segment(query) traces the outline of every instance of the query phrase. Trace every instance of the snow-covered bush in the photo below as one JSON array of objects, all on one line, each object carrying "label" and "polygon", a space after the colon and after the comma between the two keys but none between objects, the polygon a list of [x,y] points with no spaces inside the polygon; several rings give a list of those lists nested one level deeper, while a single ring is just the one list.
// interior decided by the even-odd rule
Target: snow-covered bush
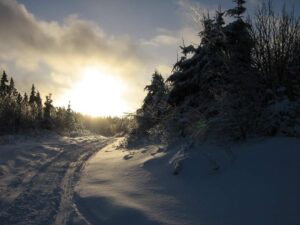
[{"label": "snow-covered bush", "polygon": [[300,101],[290,101],[288,97],[283,93],[287,90],[282,87],[277,90],[277,95],[282,97],[277,97],[267,105],[264,109],[262,113],[260,124],[261,131],[265,134],[268,135],[284,134],[290,136],[299,136],[300,132],[296,129],[299,125],[300,113]]}]

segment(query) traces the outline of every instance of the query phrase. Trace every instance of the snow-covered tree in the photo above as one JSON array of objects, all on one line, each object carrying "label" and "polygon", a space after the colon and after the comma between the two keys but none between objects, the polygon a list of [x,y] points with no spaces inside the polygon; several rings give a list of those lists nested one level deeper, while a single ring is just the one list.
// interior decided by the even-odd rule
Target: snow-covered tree
[{"label": "snow-covered tree", "polygon": [[35,101],[37,112],[37,116],[36,120],[37,119],[39,123],[42,121],[43,112],[42,99],[38,90],[35,97]]},{"label": "snow-covered tree", "polygon": [[53,118],[52,118],[54,106],[53,105],[52,94],[48,94],[50,95],[46,96],[46,101],[44,103],[44,111],[43,126],[47,129],[49,129],[53,128]]},{"label": "snow-covered tree", "polygon": [[75,129],[75,121],[74,114],[71,108],[71,103],[69,102],[66,112],[65,118],[65,122],[64,126],[65,128],[69,133]]},{"label": "snow-covered tree", "polygon": [[148,131],[161,121],[163,115],[166,108],[166,97],[167,91],[164,80],[161,74],[159,74],[156,70],[152,76],[151,84],[145,87],[145,91],[147,91],[147,94],[144,100],[141,108],[137,111],[136,116],[137,128],[133,132],[139,135],[147,135]]},{"label": "snow-covered tree", "polygon": [[244,14],[246,10],[246,7],[244,6],[246,2],[245,0],[234,0],[232,1],[236,3],[236,7],[232,9],[230,9],[226,12],[231,16],[232,16],[236,18],[241,18],[242,16],[242,14]]}]

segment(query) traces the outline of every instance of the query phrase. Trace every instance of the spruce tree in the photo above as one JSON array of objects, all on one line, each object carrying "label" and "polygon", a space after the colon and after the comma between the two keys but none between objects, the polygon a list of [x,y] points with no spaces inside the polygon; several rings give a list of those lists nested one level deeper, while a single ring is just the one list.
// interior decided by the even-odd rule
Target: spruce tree
[{"label": "spruce tree", "polygon": [[210,17],[209,13],[206,17],[205,15],[202,22],[202,24],[204,28],[200,33],[199,31],[199,35],[201,38],[201,44],[202,46],[207,44],[211,41],[212,37],[211,35],[213,30],[214,24],[214,20],[210,18]]},{"label": "spruce tree", "polygon": [[16,100],[18,105],[21,105],[23,100],[22,95],[19,93],[18,92],[17,99]]},{"label": "spruce tree", "polygon": [[65,123],[65,127],[69,133],[73,130],[74,130],[75,126],[75,123],[73,113],[71,108],[71,104],[69,101],[68,106],[66,112]]},{"label": "spruce tree", "polygon": [[16,131],[19,131],[22,127],[23,120],[25,119],[23,115],[22,106],[22,95],[19,93],[17,93],[16,98],[16,114],[15,123]]},{"label": "spruce tree", "polygon": [[24,93],[23,102],[28,103],[28,96],[26,92]]},{"label": "spruce tree", "polygon": [[46,96],[46,101],[44,103],[44,120],[43,124],[44,128],[49,129],[53,128],[53,123],[52,112],[54,107],[52,103],[53,103],[52,96],[52,94],[48,94],[50,95]]},{"label": "spruce tree", "polygon": [[34,84],[32,84],[30,97],[29,98],[29,102],[30,104],[34,104],[34,103],[36,99],[36,92]]},{"label": "spruce tree", "polygon": [[7,75],[5,71],[3,71],[3,72],[0,83],[0,97],[3,97],[7,95],[8,89],[8,79]]},{"label": "spruce tree", "polygon": [[38,123],[37,116],[38,114],[36,100],[36,90],[34,84],[33,84],[31,88],[30,97],[29,95],[29,100],[30,116],[29,114],[30,118],[30,123],[31,127],[35,129],[36,127],[37,129]]},{"label": "spruce tree", "polygon": [[152,76],[152,79],[151,84],[146,86],[145,89],[148,92],[144,100],[142,107],[138,110],[136,115],[137,125],[138,126],[136,131],[134,131],[140,135],[145,135],[148,131],[148,130],[156,125],[162,118],[163,113],[166,107],[165,105],[166,101],[166,89],[164,80],[161,74],[159,74],[156,70]]},{"label": "spruce tree", "polygon": [[18,93],[17,92],[16,87],[15,89],[15,84],[13,78],[11,78],[10,81],[8,88],[8,94],[11,96],[15,96],[16,97]]},{"label": "spruce tree", "polygon": [[37,118],[39,121],[39,123],[42,119],[42,112],[43,108],[42,104],[42,100],[39,92],[37,91],[35,98],[35,101],[37,109]]},{"label": "spruce tree", "polygon": [[242,14],[244,14],[246,10],[246,7],[244,6],[246,2],[245,0],[234,0],[232,1],[236,3],[236,7],[232,9],[229,9],[227,12],[227,14],[233,17],[237,18],[241,18],[242,16]]},{"label": "spruce tree", "polygon": [[157,105],[157,101],[159,101],[162,96],[166,93],[166,90],[164,80],[161,74],[159,74],[156,70],[152,76],[152,79],[151,84],[146,86],[144,90],[148,91],[147,95],[144,100],[144,105],[143,103],[142,109],[146,109],[148,107],[154,108],[153,107],[156,103]]},{"label": "spruce tree", "polygon": [[223,56],[227,52],[225,44],[226,38],[223,26],[223,17],[224,13],[219,9],[219,13],[216,17],[215,20],[211,19],[209,15],[205,16],[202,21],[203,25],[203,29],[199,34],[201,38],[201,41],[199,45],[195,50],[191,58],[185,59],[175,64],[176,71],[166,80],[171,83],[171,89],[168,101],[171,105],[176,106],[181,105],[186,99],[190,99],[190,103],[194,107],[200,104],[202,97],[204,102],[206,102],[213,97],[212,91],[207,91],[210,86],[215,86],[214,83],[218,80],[220,80],[220,74],[226,71],[224,67]]},{"label": "spruce tree", "polygon": [[215,25],[216,23],[217,28],[221,28],[225,23],[224,18],[223,18],[225,14],[226,13],[222,11],[220,6],[219,8],[216,12]]},{"label": "spruce tree", "polygon": [[30,114],[30,110],[28,94],[25,92],[23,97],[22,104],[22,119],[21,123],[23,128],[27,128],[31,127],[31,121],[32,123],[30,116],[31,112]]},{"label": "spruce tree", "polygon": [[243,0],[234,0],[237,4],[237,8],[230,9],[227,11],[230,16],[236,18],[235,20],[226,26],[225,32],[227,40],[227,46],[230,52],[231,61],[237,64],[243,62],[243,64],[251,64],[251,53],[254,47],[254,41],[252,38],[250,33],[251,25],[243,20],[240,15],[245,12],[246,8],[242,5],[246,2]]},{"label": "spruce tree", "polygon": [[243,19],[241,15],[245,12],[246,8],[244,7],[245,1],[241,0],[234,0],[238,5],[234,8],[227,11],[228,14],[235,19],[223,29],[226,36],[226,42],[227,56],[225,62],[229,72],[225,74],[225,85],[223,85],[222,91],[224,94],[220,104],[224,120],[222,121],[228,121],[222,125],[222,126],[230,131],[232,137],[239,139],[245,139],[249,133],[253,131],[255,123],[259,113],[258,110],[260,102],[259,98],[260,94],[258,90],[260,85],[258,73],[252,66],[252,52],[254,48],[254,41],[250,35],[251,25]]}]

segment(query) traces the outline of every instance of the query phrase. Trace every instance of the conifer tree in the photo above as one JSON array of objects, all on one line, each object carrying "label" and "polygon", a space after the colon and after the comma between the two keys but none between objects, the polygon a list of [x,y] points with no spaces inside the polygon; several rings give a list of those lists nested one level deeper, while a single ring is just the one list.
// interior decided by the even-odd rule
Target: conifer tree
[{"label": "conifer tree", "polygon": [[21,94],[19,92],[17,95],[17,99],[16,100],[18,105],[21,106],[22,104],[23,99]]},{"label": "conifer tree", "polygon": [[35,104],[34,103],[36,99],[36,92],[34,84],[32,84],[31,91],[29,99],[29,103],[31,104]]},{"label": "conifer tree", "polygon": [[250,131],[254,129],[255,120],[259,113],[257,109],[260,107],[260,102],[259,98],[260,94],[257,90],[259,87],[259,77],[257,71],[252,68],[252,52],[254,48],[254,41],[251,36],[250,32],[251,26],[248,22],[244,21],[241,15],[245,12],[246,8],[244,7],[245,1],[243,0],[234,0],[237,5],[236,7],[227,11],[228,14],[235,19],[224,28],[224,32],[226,36],[226,56],[224,61],[228,71],[224,74],[225,82],[221,90],[222,90],[223,96],[218,104],[221,106],[223,121],[227,121],[222,126],[230,131],[232,136],[238,139],[245,139]]},{"label": "conifer tree", "polygon": [[156,104],[166,92],[166,90],[164,80],[161,74],[160,75],[156,70],[152,76],[152,79],[151,84],[146,86],[145,89],[148,93],[144,100],[144,105],[143,103],[142,109],[146,109],[148,107],[154,108],[152,107]]},{"label": "conifer tree", "polygon": [[0,97],[4,97],[7,93],[8,89],[8,79],[7,75],[5,71],[3,71],[3,72],[0,83]]},{"label": "conifer tree", "polygon": [[30,110],[28,94],[25,92],[23,96],[22,105],[22,122],[21,120],[22,127],[26,129],[31,127],[31,118],[30,114],[31,114]]},{"label": "conifer tree", "polygon": [[142,107],[137,111],[136,120],[137,118],[138,131],[135,132],[137,132],[141,135],[143,135],[147,133],[147,131],[160,121],[164,111],[166,107],[166,89],[164,80],[161,74],[159,74],[156,70],[152,76],[152,79],[151,84],[146,86],[145,89],[148,92],[144,100]]},{"label": "conifer tree", "polygon": [[43,124],[44,128],[49,129],[53,128],[53,123],[52,112],[54,107],[52,103],[53,103],[52,96],[52,94],[48,94],[50,95],[46,96],[46,101],[44,103],[44,122]]},{"label": "conifer tree", "polygon": [[65,126],[69,133],[73,130],[74,130],[75,126],[75,123],[73,113],[71,108],[71,104],[69,101],[68,106],[66,112],[65,122]]},{"label": "conifer tree", "polygon": [[227,46],[230,52],[231,61],[236,64],[242,62],[247,64],[251,64],[251,52],[254,47],[254,41],[252,38],[250,33],[251,25],[243,20],[240,15],[245,12],[246,8],[242,5],[246,2],[243,0],[233,0],[237,3],[237,7],[227,11],[230,16],[231,16],[237,19],[231,23],[227,25],[225,31],[227,39]]},{"label": "conifer tree", "polygon": [[224,18],[223,18],[225,14],[226,13],[222,11],[220,6],[219,8],[216,12],[216,16],[215,21],[217,27],[220,28],[225,24]]},{"label": "conifer tree", "polygon": [[236,3],[236,7],[232,9],[230,9],[227,11],[228,15],[229,15],[236,18],[241,18],[243,13],[245,13],[246,9],[244,5],[247,2],[244,0],[234,0],[232,1]]},{"label": "conifer tree", "polygon": [[42,119],[42,112],[43,108],[42,104],[42,100],[39,92],[37,91],[35,98],[35,101],[37,109],[37,118],[39,121],[39,123]]},{"label": "conifer tree", "polygon": [[17,97],[17,93],[18,95],[16,88],[15,89],[15,84],[13,78],[11,78],[10,81],[8,88],[8,92],[9,96],[12,96]]},{"label": "conifer tree", "polygon": [[29,104],[30,112],[29,117],[30,115],[30,121],[31,121],[30,123],[32,128],[37,128],[38,124],[38,120],[37,119],[38,115],[38,111],[36,101],[36,90],[34,84],[32,84],[31,90],[29,98]]},{"label": "conifer tree", "polygon": [[199,34],[199,35],[201,38],[201,44],[202,46],[207,44],[211,41],[212,37],[211,35],[213,30],[214,24],[214,20],[210,18],[210,17],[209,13],[206,17],[205,15],[202,22],[204,28],[203,29]]},{"label": "conifer tree", "polygon": [[17,93],[16,96],[16,104],[15,108],[16,113],[15,122],[15,126],[17,133],[22,127],[22,122],[23,124],[25,119],[24,117],[22,107],[22,95],[19,93]]},{"label": "conifer tree", "polygon": [[28,103],[28,96],[26,92],[24,93],[23,102]]}]

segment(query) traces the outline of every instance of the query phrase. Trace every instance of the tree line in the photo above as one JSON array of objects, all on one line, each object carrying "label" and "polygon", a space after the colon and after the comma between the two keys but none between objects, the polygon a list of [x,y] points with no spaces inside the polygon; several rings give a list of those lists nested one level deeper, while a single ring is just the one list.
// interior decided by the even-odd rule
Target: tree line
[{"label": "tree line", "polygon": [[[245,0],[234,0],[235,7],[225,11],[218,9],[213,18],[208,14],[203,15],[202,22],[203,29],[199,32],[200,40],[199,45],[180,46],[183,55],[174,65],[172,73],[165,81],[161,74],[157,71],[153,74],[151,84],[145,87],[147,94],[141,107],[135,114],[135,126],[130,135],[129,142],[145,137],[157,138],[167,140],[176,137],[188,137],[199,139],[210,137],[220,137],[241,140],[251,136],[264,135],[274,135],[281,133],[294,136],[299,134],[300,103],[300,24],[299,20],[292,11],[288,12],[284,6],[281,13],[275,13],[271,1],[262,3],[251,18],[245,19],[244,15],[246,11]],[[230,22],[225,23],[225,16],[229,17]]]},{"label": "tree line", "polygon": [[77,134],[82,134],[91,132],[107,136],[112,136],[118,133],[122,133],[127,132],[130,122],[129,118],[105,117],[94,118],[86,116],[72,110],[69,102],[67,108],[63,107],[55,107],[53,104],[52,95],[50,94],[46,96],[43,102],[40,93],[33,84],[29,96],[26,92],[22,94],[16,89],[13,77],[9,78],[5,71],[3,71],[0,83],[0,135],[30,132],[37,132],[43,130],[51,130],[66,135]]}]

